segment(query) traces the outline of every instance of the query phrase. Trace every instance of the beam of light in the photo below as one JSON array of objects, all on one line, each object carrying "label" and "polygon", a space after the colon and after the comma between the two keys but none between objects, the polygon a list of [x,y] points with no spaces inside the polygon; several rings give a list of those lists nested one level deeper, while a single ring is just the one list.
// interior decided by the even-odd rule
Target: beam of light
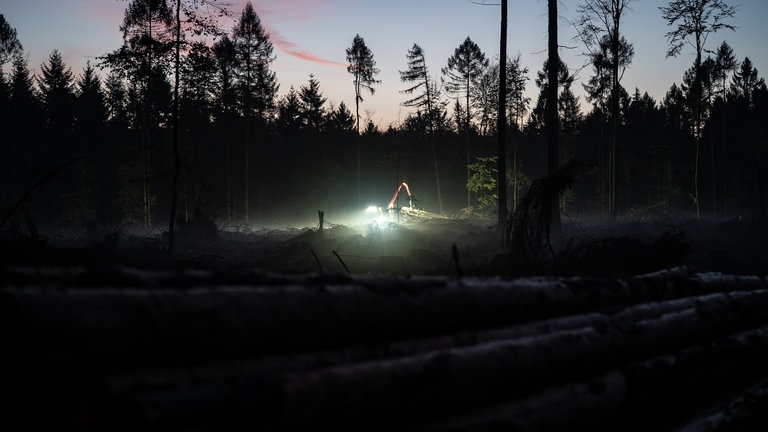
[{"label": "beam of light", "polygon": [[356,225],[361,226],[366,226],[370,229],[382,229],[388,227],[393,221],[391,212],[387,212],[385,213],[381,207],[374,205],[369,205],[363,212],[363,218],[357,218]]}]

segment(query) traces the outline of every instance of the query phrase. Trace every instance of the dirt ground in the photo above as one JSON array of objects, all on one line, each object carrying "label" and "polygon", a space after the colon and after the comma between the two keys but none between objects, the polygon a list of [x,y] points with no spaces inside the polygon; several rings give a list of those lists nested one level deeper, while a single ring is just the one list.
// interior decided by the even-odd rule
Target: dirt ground
[{"label": "dirt ground", "polygon": [[7,264],[40,265],[133,265],[141,267],[170,267],[260,270],[281,273],[346,273],[374,275],[413,275],[511,276],[535,274],[601,276],[624,276],[680,266],[690,266],[694,271],[762,275],[768,267],[768,228],[761,221],[736,219],[723,221],[669,220],[618,222],[563,220],[562,234],[552,236],[551,243],[540,262],[521,266],[502,244],[502,233],[491,220],[440,219],[427,221],[351,226],[341,224],[326,226],[321,231],[317,227],[244,230],[220,230],[211,224],[182,225],[177,234],[174,257],[170,259],[167,252],[167,234],[132,234],[120,231],[84,234],[75,231],[61,232],[41,231],[38,237],[6,232],[2,238],[2,258]]}]

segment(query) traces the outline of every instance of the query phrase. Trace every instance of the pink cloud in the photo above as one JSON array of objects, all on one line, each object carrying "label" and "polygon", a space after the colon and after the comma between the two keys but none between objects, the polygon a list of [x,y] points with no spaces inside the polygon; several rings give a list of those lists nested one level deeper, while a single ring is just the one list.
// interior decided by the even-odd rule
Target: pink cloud
[{"label": "pink cloud", "polygon": [[[317,17],[328,4],[329,0],[293,0],[277,2],[270,0],[266,1],[252,0],[252,5],[259,16],[275,47],[283,53],[300,60],[335,67],[347,67],[347,63],[326,59],[305,50],[295,43],[283,36],[274,24],[281,22],[297,22],[306,23]],[[238,0],[232,7],[233,16],[238,17],[247,0]]]},{"label": "pink cloud", "polygon": [[305,61],[331,66],[347,68],[348,64],[322,58],[302,49],[292,42],[288,40],[279,33],[275,29],[265,26],[274,45],[282,52],[292,57]]}]

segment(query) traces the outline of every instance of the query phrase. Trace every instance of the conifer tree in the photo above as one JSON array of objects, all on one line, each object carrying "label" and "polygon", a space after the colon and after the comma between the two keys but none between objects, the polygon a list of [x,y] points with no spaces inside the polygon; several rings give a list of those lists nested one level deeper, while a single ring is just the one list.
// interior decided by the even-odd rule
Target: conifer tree
[{"label": "conifer tree", "polygon": [[[142,173],[138,176],[141,180],[141,220],[144,228],[150,228],[152,223],[152,212],[155,204],[154,195],[151,187],[153,134],[159,125],[159,113],[168,109],[165,105],[165,73],[170,60],[169,55],[173,46],[173,36],[172,32],[173,12],[167,0],[132,0],[125,11],[123,21],[120,27],[124,44],[118,49],[102,57],[101,66],[108,67],[130,81],[135,90],[133,94],[137,98],[134,118],[142,132],[140,148],[143,154]],[[127,194],[133,196],[132,192]]]},{"label": "conifer tree", "polygon": [[10,25],[2,14],[0,14],[0,73],[4,65],[13,59],[15,55],[19,54],[24,50],[18,38],[16,29],[10,26]]},{"label": "conifer tree", "polygon": [[270,65],[276,58],[273,53],[273,45],[250,1],[244,8],[232,32],[231,38],[235,49],[236,61],[234,70],[235,74],[239,108],[245,122],[245,144],[244,161],[245,167],[244,190],[244,215],[246,224],[250,224],[250,194],[251,170],[250,166],[252,139],[252,129],[254,122],[258,122],[261,131],[268,115],[275,107],[275,100],[278,88],[276,73],[272,71]]},{"label": "conifer tree", "polygon": [[362,94],[365,89],[371,94],[375,94],[375,88],[372,86],[381,82],[375,78],[379,72],[372,52],[367,46],[363,38],[358,33],[353,39],[352,46],[346,49],[346,58],[348,63],[347,70],[353,77],[353,82],[355,93],[355,105],[356,109],[355,116],[357,135],[357,184],[358,206],[361,199],[360,192],[361,173],[360,158],[360,102],[363,102]]},{"label": "conifer tree", "polygon": [[766,85],[764,79],[759,77],[758,70],[753,65],[752,61],[747,56],[732,77],[731,91],[740,103],[745,107],[747,111],[755,109],[755,95],[759,90]]},{"label": "conifer tree", "polygon": [[[488,66],[489,61],[476,43],[468,36],[462,44],[456,48],[453,55],[449,57],[446,67],[442,68],[442,72],[447,92],[454,94],[458,103],[459,97],[463,94],[465,100],[464,111],[464,124],[462,128],[465,132],[466,156],[466,177],[468,182],[471,174],[469,167],[471,160],[470,140],[471,120],[472,116],[471,101],[472,90],[476,80],[483,74]],[[467,190],[467,207],[471,206],[470,190]]]},{"label": "conifer tree", "polygon": [[435,133],[436,125],[440,120],[442,104],[439,100],[439,92],[435,83],[430,76],[426,64],[424,51],[418,44],[414,43],[413,47],[407,52],[408,69],[400,72],[400,77],[403,82],[411,83],[410,87],[400,92],[412,95],[418,91],[420,92],[401,104],[408,107],[415,107],[426,121],[427,131],[427,138],[431,144],[438,202],[439,212],[443,214],[443,208],[436,148],[435,141]]},{"label": "conifer tree", "polygon": [[306,85],[302,85],[299,91],[299,96],[301,104],[301,112],[302,122],[304,126],[316,134],[322,131],[324,127],[325,117],[325,110],[324,106],[328,98],[323,97],[320,90],[320,85],[314,75],[310,74],[309,79]]},{"label": "conifer tree", "polygon": [[216,73],[214,80],[215,121],[225,143],[226,208],[227,222],[231,222],[233,217],[232,170],[232,144],[234,135],[233,130],[236,123],[237,113],[236,68],[237,61],[235,45],[228,35],[224,35],[221,39],[217,40],[212,47],[216,62]]},{"label": "conifer tree", "polygon": [[104,126],[107,119],[107,111],[104,92],[102,86],[101,80],[89,61],[76,83],[77,94],[76,99],[75,122],[76,127],[80,133],[86,133],[89,131],[97,130]]},{"label": "conifer tree", "polygon": [[58,50],[54,50],[50,55],[47,63],[42,64],[40,68],[41,74],[37,79],[39,89],[47,126],[54,136],[65,138],[69,133],[73,125],[74,91],[73,92],[74,76],[71,70],[64,65],[62,57]]}]

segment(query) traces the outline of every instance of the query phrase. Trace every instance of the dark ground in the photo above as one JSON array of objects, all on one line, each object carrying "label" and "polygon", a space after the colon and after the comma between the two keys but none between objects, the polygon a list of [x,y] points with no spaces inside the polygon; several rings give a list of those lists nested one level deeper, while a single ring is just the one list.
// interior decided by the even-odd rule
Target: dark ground
[{"label": "dark ground", "polygon": [[[307,424],[347,425],[349,430],[376,430],[370,419],[382,414],[394,426],[411,414],[422,414],[426,430],[583,430],[588,425],[596,430],[766,430],[768,335],[768,295],[763,278],[768,260],[768,229],[760,221],[653,221],[601,224],[564,221],[562,234],[540,260],[523,265],[501,247],[501,234],[490,221],[446,219],[386,226],[264,229],[251,232],[220,230],[209,220],[179,226],[174,257],[169,259],[166,236],[124,231],[30,229],[3,232],[0,241],[1,346],[9,349],[0,364],[3,397],[14,401],[15,420],[47,430],[233,430],[240,420],[264,430],[307,430]],[[497,418],[519,426],[495,429]],[[379,430],[404,430],[383,422]],[[560,278],[513,278],[533,275],[552,275]]]},{"label": "dark ground", "polygon": [[744,275],[764,275],[768,262],[768,227],[760,220],[661,220],[638,222],[584,223],[564,220],[562,236],[552,238],[552,248],[536,263],[519,264],[501,245],[502,236],[492,221],[444,219],[377,226],[330,225],[320,232],[317,227],[269,229],[246,231],[219,230],[212,222],[182,224],[177,234],[174,257],[169,260],[166,234],[133,234],[118,230],[60,231],[40,229],[39,234],[30,234],[27,230],[5,231],[0,238],[3,262],[13,265],[103,265],[122,264],[140,267],[173,268],[254,269],[279,273],[346,273],[374,275],[520,276],[538,274],[565,276],[627,276],[685,265],[697,272],[715,272]]}]

